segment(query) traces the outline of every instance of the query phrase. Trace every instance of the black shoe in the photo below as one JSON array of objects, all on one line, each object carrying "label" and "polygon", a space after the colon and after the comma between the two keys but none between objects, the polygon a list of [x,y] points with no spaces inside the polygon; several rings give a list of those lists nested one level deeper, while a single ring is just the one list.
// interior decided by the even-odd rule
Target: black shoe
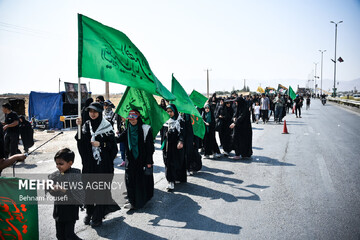
[{"label": "black shoe", "polygon": [[83,221],[85,225],[90,225],[91,217],[90,215],[86,215]]},{"label": "black shoe", "polygon": [[91,227],[94,228],[98,227],[102,225],[102,221],[101,220],[99,221],[91,222]]}]

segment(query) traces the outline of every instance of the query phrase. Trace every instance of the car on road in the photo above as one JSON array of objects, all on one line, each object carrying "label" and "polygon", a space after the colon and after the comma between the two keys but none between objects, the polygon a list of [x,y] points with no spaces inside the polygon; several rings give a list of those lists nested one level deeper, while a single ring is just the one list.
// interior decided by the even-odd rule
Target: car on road
[{"label": "car on road", "polygon": [[354,94],[353,97],[355,100],[360,100],[360,94]]}]

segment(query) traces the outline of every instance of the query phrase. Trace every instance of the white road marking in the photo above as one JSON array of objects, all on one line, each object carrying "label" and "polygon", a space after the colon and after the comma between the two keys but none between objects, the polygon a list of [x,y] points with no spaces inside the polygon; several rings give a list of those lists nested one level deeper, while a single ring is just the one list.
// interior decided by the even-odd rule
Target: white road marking
[{"label": "white road marking", "polygon": [[316,154],[316,159],[317,157],[320,173],[322,177],[323,182],[327,191],[327,192],[331,193],[335,193],[335,188],[334,188],[332,180],[327,167],[324,159],[322,155],[318,154]]}]

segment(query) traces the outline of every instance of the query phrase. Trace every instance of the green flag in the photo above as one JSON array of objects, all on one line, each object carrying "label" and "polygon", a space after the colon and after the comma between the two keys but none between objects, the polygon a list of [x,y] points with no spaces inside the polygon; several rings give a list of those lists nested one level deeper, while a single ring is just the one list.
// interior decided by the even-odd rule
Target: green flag
[{"label": "green flag", "polygon": [[172,76],[172,85],[171,92],[175,95],[176,99],[176,100],[171,102],[175,104],[179,112],[186,113],[191,115],[194,134],[195,135],[201,138],[203,138],[205,134],[205,126],[202,118],[198,110],[196,109],[194,104],[186,92],[183,88],[175,78],[176,77]]},{"label": "green flag", "polygon": [[195,90],[194,89],[190,95],[190,98],[197,107],[202,108],[203,108],[205,104],[208,99],[203,95]]},{"label": "green flag", "polygon": [[127,87],[127,88],[119,103],[115,112],[121,116],[125,118],[127,117],[130,110],[136,110],[140,112],[143,122],[151,126],[153,133],[154,140],[156,136],[160,130],[165,122],[169,119],[169,115],[158,105],[153,95],[145,91],[135,88]]},{"label": "green flag", "polygon": [[38,207],[36,197],[37,199],[37,190],[20,189],[19,181],[30,181],[26,179],[0,177],[0,239],[19,239],[28,240],[39,239],[38,222]]},{"label": "green flag", "polygon": [[168,89],[166,89],[153,73],[145,57],[124,33],[100,23],[83,15],[78,14],[78,76],[95,79],[100,79],[104,81],[116,83],[144,90],[152,94],[160,96],[168,100],[174,100],[175,98]]},{"label": "green flag", "polygon": [[293,90],[291,86],[289,86],[289,94],[290,98],[294,100],[296,98],[296,94]]}]

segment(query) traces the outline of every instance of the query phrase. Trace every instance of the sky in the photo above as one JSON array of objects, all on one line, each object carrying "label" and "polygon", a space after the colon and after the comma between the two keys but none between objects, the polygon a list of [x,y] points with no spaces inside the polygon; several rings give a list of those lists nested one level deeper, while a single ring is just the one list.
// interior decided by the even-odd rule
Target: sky
[{"label": "sky", "polygon": [[[345,61],[337,64],[337,81],[349,81],[360,78],[360,0],[220,0],[134,0],[130,1],[116,0],[65,0],[57,1],[35,0],[0,0],[0,93],[28,93],[32,91],[55,92],[59,91],[59,77],[61,81],[60,90],[64,90],[64,82],[77,82],[77,55],[78,49],[77,12],[125,33],[146,57],[154,74],[167,88],[171,90],[171,74],[173,74],[189,94],[194,89],[202,93],[206,93],[206,69],[209,69],[210,91],[242,89],[245,83],[254,91],[259,85],[277,87],[278,83],[286,86],[290,85],[294,88],[312,86],[316,67],[316,75],[320,76],[321,54],[319,50],[325,50],[323,64],[323,85],[326,90],[333,85],[334,68],[331,60],[334,56],[335,40],[335,25],[329,21],[344,22],[338,25],[337,57],[341,56]],[[93,93],[103,94],[105,89],[103,81],[83,78],[82,82],[87,83]],[[125,90],[125,86],[111,83],[110,93],[119,93]]]}]

